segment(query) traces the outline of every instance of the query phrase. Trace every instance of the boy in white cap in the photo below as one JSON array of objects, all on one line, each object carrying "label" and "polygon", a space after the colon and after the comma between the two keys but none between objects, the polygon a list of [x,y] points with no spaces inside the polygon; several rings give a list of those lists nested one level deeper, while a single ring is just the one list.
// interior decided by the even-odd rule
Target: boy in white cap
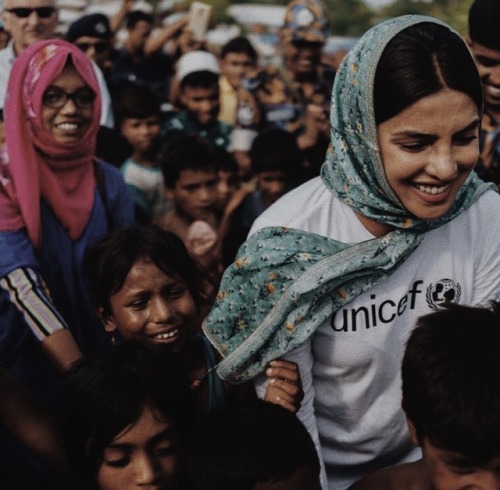
[{"label": "boy in white cap", "polygon": [[227,149],[229,145],[233,127],[218,120],[218,116],[220,108],[219,97],[219,66],[217,58],[211,53],[203,51],[193,51],[182,56],[178,61],[176,78],[179,88],[179,101],[184,109],[167,121],[163,131],[163,137],[165,143],[174,136],[181,134],[196,134],[208,140],[211,144]]}]

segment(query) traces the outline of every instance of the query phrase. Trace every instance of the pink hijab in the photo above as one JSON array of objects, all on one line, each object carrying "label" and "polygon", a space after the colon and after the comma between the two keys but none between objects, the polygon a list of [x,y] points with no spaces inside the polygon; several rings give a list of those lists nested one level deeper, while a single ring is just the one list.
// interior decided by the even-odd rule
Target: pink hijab
[{"label": "pink hijab", "polygon": [[[15,231],[25,226],[32,242],[38,249],[41,241],[41,224],[40,201],[42,197],[66,230],[71,239],[76,239],[81,235],[89,220],[94,203],[94,193],[96,184],[93,161],[101,108],[98,83],[91,63],[80,50],[70,43],[56,39],[38,42],[24,50],[14,62],[10,76],[4,110],[5,120],[6,144],[0,163],[0,231]],[[42,120],[42,96],[45,90],[61,73],[69,58],[84,81],[97,95],[94,105],[91,123],[80,141],[74,144],[64,144],[59,142],[44,128]]]}]

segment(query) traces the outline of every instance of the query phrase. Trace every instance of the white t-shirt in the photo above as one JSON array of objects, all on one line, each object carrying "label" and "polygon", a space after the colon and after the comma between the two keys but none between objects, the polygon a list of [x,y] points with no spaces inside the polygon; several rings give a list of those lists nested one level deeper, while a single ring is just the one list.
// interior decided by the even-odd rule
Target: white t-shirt
[{"label": "white t-shirt", "polygon": [[[409,439],[404,414],[400,407],[401,399],[400,366],[407,338],[418,317],[431,311],[446,299],[466,305],[486,304],[489,300],[500,299],[500,195],[488,191],[466,211],[452,221],[426,234],[421,244],[389,278],[355,299],[318,328],[313,337],[285,358],[299,363],[305,396],[298,415],[317,443],[319,437],[321,452],[328,478],[327,489],[342,490],[375,468],[419,458],[419,451],[413,448]],[[267,226],[285,226],[315,233],[345,242],[354,243],[374,238],[363,226],[350,208],[333,195],[317,177],[284,196],[256,220],[250,233]],[[262,395],[264,382],[261,378],[257,383],[258,392]]]},{"label": "white t-shirt", "polygon": [[[15,54],[13,46],[13,41],[11,40],[5,49],[0,50],[0,109],[3,109],[7,90],[10,72],[15,58]],[[101,114],[100,125],[112,128],[114,127],[114,121],[111,103],[111,98],[102,72],[96,64],[92,62],[99,86],[101,97]]]}]

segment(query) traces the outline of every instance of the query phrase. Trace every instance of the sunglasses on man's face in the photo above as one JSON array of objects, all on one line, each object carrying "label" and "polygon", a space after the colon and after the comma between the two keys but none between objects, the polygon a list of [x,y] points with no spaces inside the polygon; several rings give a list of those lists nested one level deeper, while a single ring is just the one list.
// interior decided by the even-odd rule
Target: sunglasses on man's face
[{"label": "sunglasses on man's face", "polygon": [[48,18],[54,14],[56,10],[54,7],[40,7],[36,8],[22,7],[14,8],[6,9],[7,12],[12,13],[19,18],[28,18],[34,11],[39,18]]},{"label": "sunglasses on man's face", "polygon": [[101,42],[91,43],[82,42],[80,43],[75,43],[75,44],[78,48],[84,52],[87,52],[90,48],[94,48],[95,52],[98,53],[102,53],[108,48],[109,44],[105,42]]}]

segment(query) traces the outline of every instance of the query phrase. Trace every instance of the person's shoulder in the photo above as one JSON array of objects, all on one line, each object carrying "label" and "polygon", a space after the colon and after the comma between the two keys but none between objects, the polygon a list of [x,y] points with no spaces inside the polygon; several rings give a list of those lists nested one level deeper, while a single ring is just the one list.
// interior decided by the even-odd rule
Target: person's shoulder
[{"label": "person's shoulder", "polygon": [[396,466],[382,469],[374,472],[363,478],[349,487],[348,490],[399,490],[403,489],[408,490],[430,490],[429,486],[426,482],[425,474],[423,470],[421,461],[403,464]]}]

